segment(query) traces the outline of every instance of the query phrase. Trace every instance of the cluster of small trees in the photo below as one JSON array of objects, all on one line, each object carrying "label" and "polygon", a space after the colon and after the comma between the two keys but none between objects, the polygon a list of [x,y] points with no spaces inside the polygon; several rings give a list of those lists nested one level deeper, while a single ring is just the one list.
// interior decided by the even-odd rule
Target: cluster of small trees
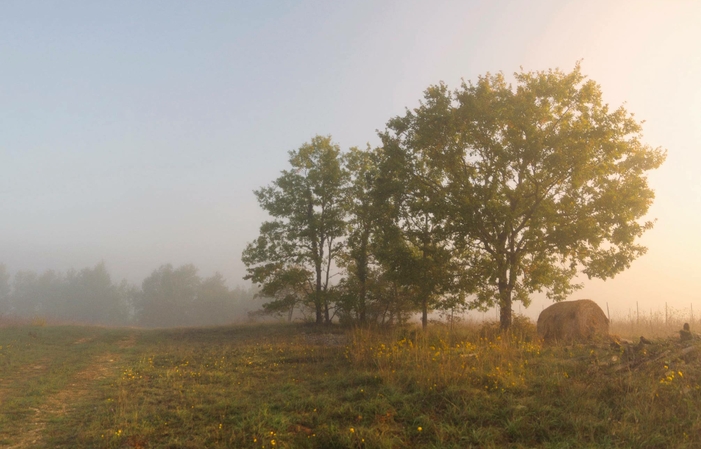
[{"label": "cluster of small trees", "polygon": [[317,323],[330,322],[335,317],[362,322],[396,320],[421,311],[424,327],[430,310],[499,306],[502,330],[511,326],[513,301],[522,301],[527,307],[531,293],[544,291],[553,300],[562,300],[582,285],[573,281],[578,274],[604,279],[616,276],[647,249],[635,242],[653,223],[642,220],[655,196],[647,184],[646,172],[662,165],[666,152],[641,144],[641,126],[623,107],[612,111],[603,103],[599,86],[582,75],[578,66],[571,72],[516,72],[514,88],[500,75],[486,75],[451,92],[444,84],[428,87],[419,107],[391,120],[380,134],[382,147],[342,151],[329,137],[318,136],[290,153],[290,168],[270,185],[255,192],[259,202],[272,218],[261,225],[259,237],[242,252],[249,278],[260,286],[262,295],[273,299],[264,305],[265,312],[293,314],[294,310],[312,311]]},{"label": "cluster of small trees", "polygon": [[10,276],[5,266],[0,263],[0,316],[23,318],[42,317],[60,322],[108,325],[139,325],[153,327],[218,325],[230,323],[245,316],[255,292],[238,288],[231,290],[226,286],[224,278],[218,273],[208,278],[201,278],[195,265],[185,265],[175,269],[170,265],[163,265],[144,280],[140,289],[124,280],[118,283],[113,282],[104,263],[99,263],[95,267],[63,273],[50,270],[40,274],[32,271],[20,271]]},{"label": "cluster of small trees", "polygon": [[221,325],[247,318],[255,292],[237,287],[231,290],[226,286],[224,277],[219,272],[208,278],[199,277],[197,268],[190,264],[175,268],[169,264],[160,267],[144,280],[135,305],[135,316],[139,324],[152,327],[165,327]]}]

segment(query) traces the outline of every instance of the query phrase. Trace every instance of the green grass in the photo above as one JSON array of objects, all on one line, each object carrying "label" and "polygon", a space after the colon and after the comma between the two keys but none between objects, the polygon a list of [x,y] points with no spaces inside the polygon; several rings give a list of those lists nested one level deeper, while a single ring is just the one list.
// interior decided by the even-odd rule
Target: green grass
[{"label": "green grass", "polygon": [[684,351],[682,343],[663,339],[643,348],[613,349],[608,346],[541,347],[534,338],[532,326],[523,323],[513,335],[502,338],[490,328],[432,326],[426,335],[409,328],[389,331],[348,330],[292,325],[257,325],[200,329],[161,330],[109,329],[81,327],[21,326],[0,330],[0,446],[116,448],[273,448],[509,447],[518,448],[635,447],[640,448],[701,447],[701,348]]}]

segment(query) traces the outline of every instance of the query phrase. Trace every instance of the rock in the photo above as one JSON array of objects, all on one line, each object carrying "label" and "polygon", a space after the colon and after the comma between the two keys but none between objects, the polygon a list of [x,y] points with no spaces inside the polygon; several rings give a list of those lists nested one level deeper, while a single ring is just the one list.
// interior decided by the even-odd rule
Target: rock
[{"label": "rock", "polygon": [[641,345],[645,344],[649,345],[653,343],[642,335],[640,338],[640,343]]},{"label": "rock", "polygon": [[693,339],[693,335],[692,334],[689,330],[683,329],[679,331],[680,335],[680,340],[683,341],[689,341]]},{"label": "rock", "polygon": [[609,322],[601,308],[592,300],[584,299],[573,301],[567,301],[554,304],[541,312],[537,324],[537,331],[540,338],[547,342],[559,342],[566,343],[590,341],[608,336]]}]

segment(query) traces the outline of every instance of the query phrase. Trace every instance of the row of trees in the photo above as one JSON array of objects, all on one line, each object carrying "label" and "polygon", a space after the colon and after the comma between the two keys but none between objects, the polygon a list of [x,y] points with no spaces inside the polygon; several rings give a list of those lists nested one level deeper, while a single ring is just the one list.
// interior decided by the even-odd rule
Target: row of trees
[{"label": "row of trees", "polygon": [[125,281],[114,283],[104,263],[99,263],[95,267],[64,273],[48,270],[41,274],[31,271],[20,271],[10,276],[4,265],[0,264],[0,316],[27,318],[41,317],[63,322],[109,325],[138,325],[154,327],[218,325],[230,323],[245,317],[255,292],[238,288],[231,290],[226,286],[224,278],[218,273],[208,278],[201,278],[195,265],[185,265],[174,269],[172,265],[163,265],[144,280],[140,288]]},{"label": "row of trees", "polygon": [[249,244],[243,253],[249,279],[260,285],[261,294],[274,299],[263,306],[269,313],[292,313],[296,309],[313,311],[317,323],[329,322],[336,316],[361,322],[394,320],[420,310],[424,327],[430,310],[499,306],[502,330],[511,326],[513,301],[521,301],[527,307],[531,293],[541,292],[558,302],[582,286],[574,281],[578,274],[604,279],[616,276],[647,250],[635,241],[653,224],[642,220],[655,196],[647,184],[646,172],[662,165],[666,153],[641,143],[641,125],[623,107],[611,111],[603,101],[599,85],[581,75],[578,64],[571,73],[555,71],[515,73],[515,87],[507,83],[502,75],[486,75],[451,92],[444,84],[428,87],[420,106],[388,121],[386,129],[380,132],[382,147],[343,151],[328,137],[317,136],[290,154],[290,168],[270,185],[255,192],[260,205],[273,218],[261,225],[259,238]]}]

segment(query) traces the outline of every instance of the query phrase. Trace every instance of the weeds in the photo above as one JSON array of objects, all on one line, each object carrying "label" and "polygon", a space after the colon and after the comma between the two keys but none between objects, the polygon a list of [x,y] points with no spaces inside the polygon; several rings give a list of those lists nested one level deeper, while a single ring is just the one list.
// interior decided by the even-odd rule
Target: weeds
[{"label": "weeds", "polygon": [[[81,378],[90,383],[89,392],[72,398],[70,407],[46,421],[34,447],[103,447],[107,448],[194,447],[307,448],[476,447],[696,447],[701,444],[701,363],[695,341],[685,346],[676,340],[658,340],[642,349],[630,350],[584,345],[542,347],[537,340],[533,324],[522,318],[509,335],[501,335],[493,325],[431,326],[426,333],[409,327],[385,331],[363,329],[323,331],[306,327],[277,325],[146,331],[42,326],[0,329],[0,371],[3,375],[0,444],[16,444],[33,408],[41,409]],[[79,377],[107,352],[116,362],[101,376]],[[130,336],[136,340],[133,346],[117,344]],[[43,366],[35,372],[27,367]]]},{"label": "weeds", "polygon": [[698,332],[701,328],[701,322],[694,315],[692,310],[681,310],[666,306],[664,310],[652,311],[629,310],[628,314],[624,316],[615,316],[611,317],[610,331],[615,334],[636,339],[640,336],[643,335],[649,338],[658,338],[670,336],[679,336],[679,330],[683,328],[684,323],[690,323],[692,331]]}]

